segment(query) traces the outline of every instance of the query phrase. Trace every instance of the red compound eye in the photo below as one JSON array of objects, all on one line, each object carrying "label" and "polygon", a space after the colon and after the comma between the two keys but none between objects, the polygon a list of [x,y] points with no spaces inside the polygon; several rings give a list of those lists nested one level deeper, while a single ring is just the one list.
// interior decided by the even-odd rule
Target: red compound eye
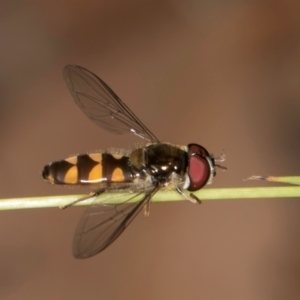
[{"label": "red compound eye", "polygon": [[195,144],[191,144],[189,145],[188,146],[188,154],[189,160],[188,173],[190,181],[190,184],[188,188],[189,191],[195,191],[200,189],[206,184],[210,177],[211,173],[210,165],[209,164],[206,158],[209,155],[206,149],[199,145]]},{"label": "red compound eye", "polygon": [[197,144],[189,144],[188,147],[188,154],[190,155],[197,154],[203,157],[208,157],[206,156],[210,157],[210,156],[207,150],[203,147]]}]

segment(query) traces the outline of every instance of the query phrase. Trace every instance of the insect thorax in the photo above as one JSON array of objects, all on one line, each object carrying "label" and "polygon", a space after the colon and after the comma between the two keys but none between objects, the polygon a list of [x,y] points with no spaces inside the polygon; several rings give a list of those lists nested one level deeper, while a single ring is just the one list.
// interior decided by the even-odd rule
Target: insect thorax
[{"label": "insect thorax", "polygon": [[130,157],[130,161],[132,170],[143,174],[143,173],[147,176],[151,176],[151,178],[154,183],[157,182],[164,185],[175,178],[177,178],[177,180],[181,180],[186,172],[187,166],[187,153],[183,150],[178,147],[168,144],[151,144],[144,148],[137,149],[131,153]]}]

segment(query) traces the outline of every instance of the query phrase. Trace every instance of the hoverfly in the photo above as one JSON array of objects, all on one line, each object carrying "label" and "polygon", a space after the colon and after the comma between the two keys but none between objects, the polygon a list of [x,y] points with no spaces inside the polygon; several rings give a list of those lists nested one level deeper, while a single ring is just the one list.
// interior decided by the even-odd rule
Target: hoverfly
[{"label": "hoverfly", "polygon": [[[71,65],[67,65],[64,70],[64,79],[71,94],[76,104],[89,119],[105,130],[118,135],[128,133],[133,134],[148,141],[148,144],[129,151],[123,151],[111,150],[74,156],[46,165],[43,171],[43,178],[53,184],[66,185],[97,186],[97,190],[90,195],[72,202],[69,206],[77,202],[92,197],[96,197],[82,216],[75,233],[73,241],[73,255],[77,258],[87,258],[95,255],[109,246],[122,233],[141,210],[145,207],[145,213],[149,215],[149,204],[152,196],[158,191],[164,189],[175,189],[180,195],[194,203],[201,202],[198,198],[190,192],[198,190],[211,183],[216,173],[215,167],[226,168],[217,164],[218,161],[224,161],[223,157],[216,159],[203,147],[194,143],[184,146],[179,146],[160,142],[157,138],[132,112],[109,87],[106,83],[94,74],[83,67]],[[125,191],[122,201],[115,205],[112,197],[108,203],[101,200],[101,194],[107,191]]]}]

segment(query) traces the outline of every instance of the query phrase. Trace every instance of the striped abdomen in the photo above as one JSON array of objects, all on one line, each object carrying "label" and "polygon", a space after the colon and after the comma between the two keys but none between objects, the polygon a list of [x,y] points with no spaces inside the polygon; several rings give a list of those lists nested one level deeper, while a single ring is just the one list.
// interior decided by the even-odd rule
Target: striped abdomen
[{"label": "striped abdomen", "polygon": [[132,177],[131,169],[129,165],[129,158],[124,156],[105,153],[92,153],[90,154],[86,154],[70,157],[64,160],[54,162],[44,167],[43,174],[42,174],[44,178],[54,184],[79,185],[88,185],[104,183],[132,182],[133,178]]}]

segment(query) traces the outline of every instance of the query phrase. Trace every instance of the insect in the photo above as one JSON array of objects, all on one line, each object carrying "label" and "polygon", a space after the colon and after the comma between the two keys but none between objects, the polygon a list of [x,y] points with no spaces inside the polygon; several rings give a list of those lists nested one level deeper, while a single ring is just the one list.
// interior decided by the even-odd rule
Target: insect
[{"label": "insect", "polygon": [[[68,206],[91,197],[95,197],[92,203],[85,211],[77,227],[73,241],[73,255],[77,258],[87,258],[95,255],[105,249],[122,233],[141,210],[145,207],[145,214],[149,216],[149,204],[152,196],[160,190],[174,189],[184,198],[194,203],[201,202],[192,192],[200,189],[211,182],[216,174],[216,167],[227,169],[215,163],[224,161],[224,156],[215,159],[204,147],[194,143],[184,146],[179,146],[160,142],[157,138],[101,79],[83,67],[71,65],[67,65],[64,70],[64,79],[71,94],[76,104],[89,119],[105,130],[118,135],[128,133],[134,134],[150,143],[128,151],[112,150],[79,155],[45,165],[42,176],[52,184],[66,185],[96,186],[97,190],[90,195],[72,202]],[[101,201],[101,194],[109,191],[125,191],[122,202],[114,200],[113,192],[109,201]]]}]

